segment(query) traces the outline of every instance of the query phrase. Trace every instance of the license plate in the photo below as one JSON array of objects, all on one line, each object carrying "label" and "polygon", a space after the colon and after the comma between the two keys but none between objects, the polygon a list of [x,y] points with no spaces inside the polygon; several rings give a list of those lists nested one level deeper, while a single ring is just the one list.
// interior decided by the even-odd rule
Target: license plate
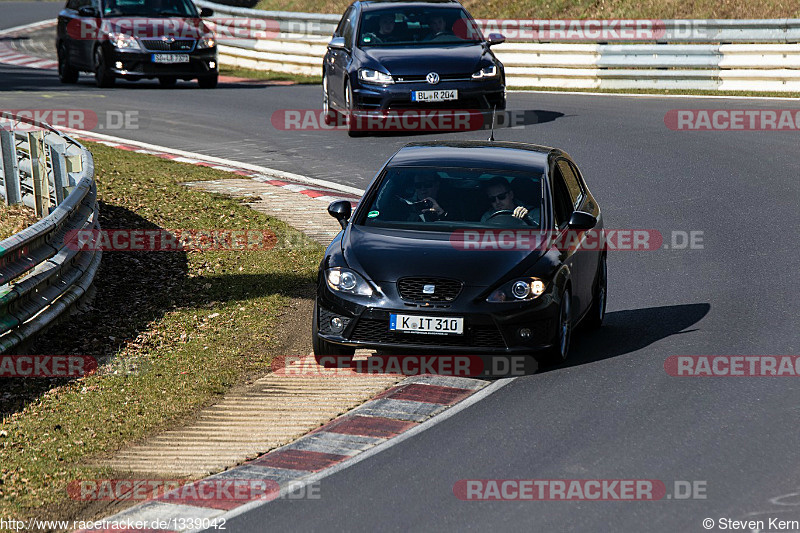
[{"label": "license plate", "polygon": [[191,57],[187,54],[152,54],[152,61],[155,63],[163,63],[167,64],[182,63],[189,63]]},{"label": "license plate", "polygon": [[435,90],[431,91],[412,91],[412,101],[417,102],[437,102],[454,100],[458,100],[458,90]]},{"label": "license plate", "polygon": [[437,317],[410,315],[390,314],[390,330],[394,331],[424,334],[451,335],[458,335],[463,334],[463,325],[464,319],[459,317]]}]

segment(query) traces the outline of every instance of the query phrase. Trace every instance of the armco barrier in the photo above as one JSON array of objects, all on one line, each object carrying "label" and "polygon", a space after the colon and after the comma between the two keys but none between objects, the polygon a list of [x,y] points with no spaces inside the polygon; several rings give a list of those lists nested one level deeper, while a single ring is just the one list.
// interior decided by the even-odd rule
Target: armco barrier
[{"label": "armco barrier", "polygon": [[0,112],[0,178],[0,193],[7,204],[20,203],[34,207],[46,216],[28,228],[0,242],[0,353],[10,352],[45,328],[81,299],[90,287],[101,260],[101,252],[72,250],[64,244],[69,231],[79,229],[99,229],[93,159],[89,151],[69,136],[60,133],[46,124]]},{"label": "armco barrier", "polygon": [[[662,31],[653,42],[616,44],[565,41],[507,42],[492,48],[506,67],[506,78],[508,87],[544,87],[557,88],[731,90],[784,92],[800,90],[800,19],[719,20],[664,20]],[[261,39],[225,40],[218,46],[221,64],[251,69],[313,75],[320,75],[327,43],[339,19],[339,15],[269,11],[230,7],[201,0],[194,0],[198,6],[213,8],[219,24],[231,24],[231,16],[271,20],[269,27],[277,30]],[[481,21],[487,27],[492,27],[492,21]]]}]

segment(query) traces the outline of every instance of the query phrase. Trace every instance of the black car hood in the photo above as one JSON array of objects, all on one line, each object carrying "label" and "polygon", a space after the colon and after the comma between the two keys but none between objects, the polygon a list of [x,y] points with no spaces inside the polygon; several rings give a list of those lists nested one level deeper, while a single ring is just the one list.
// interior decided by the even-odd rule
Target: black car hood
[{"label": "black car hood", "polygon": [[471,286],[492,286],[513,269],[520,275],[541,257],[543,250],[523,251],[472,250],[466,251],[451,243],[449,233],[371,228],[352,225],[342,241],[344,259],[350,267],[376,282],[396,282],[399,278],[407,276],[427,276],[457,279]]},{"label": "black car hood", "polygon": [[125,17],[103,19],[102,29],[108,33],[122,33],[145,39],[158,39],[164,36],[173,38],[177,40],[190,39],[198,39],[205,35],[210,34],[211,30],[201,18],[191,18],[171,17],[167,18]]},{"label": "black car hood", "polygon": [[441,45],[433,47],[421,46],[399,47],[372,47],[363,49],[364,54],[370,59],[380,64],[393,76],[414,75],[425,75],[432,71],[436,72],[441,75],[462,74],[470,75],[478,70],[482,58],[486,53],[486,49],[481,43],[471,45]]}]

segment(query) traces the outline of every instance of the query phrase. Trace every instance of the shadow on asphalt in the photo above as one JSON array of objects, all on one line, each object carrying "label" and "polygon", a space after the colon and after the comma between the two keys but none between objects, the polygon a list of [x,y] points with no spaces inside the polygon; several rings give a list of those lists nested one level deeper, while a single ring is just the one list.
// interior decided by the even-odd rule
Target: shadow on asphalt
[{"label": "shadow on asphalt", "polygon": [[691,328],[708,314],[711,307],[709,303],[700,303],[657,307],[620,311],[607,314],[602,327],[596,330],[588,331],[582,327],[573,333],[570,355],[567,363],[553,368],[563,368],[595,362],[637,351],[672,335],[690,333],[697,330]]},{"label": "shadow on asphalt", "polygon": [[[399,130],[391,126],[392,122],[381,123],[377,120],[371,127],[369,119],[363,119],[365,124],[365,130],[357,133],[358,137],[398,137],[405,136],[412,137],[435,134],[450,133],[457,133],[467,131],[489,131],[492,127],[493,118],[491,111],[477,111],[452,109],[448,111],[469,111],[470,115],[467,129],[458,129],[451,127],[450,122],[445,122],[445,128],[424,128]],[[498,131],[509,128],[523,128],[534,125],[548,123],[567,116],[562,112],[546,110],[507,109],[502,111],[498,110],[494,120],[494,129]],[[432,112],[437,110],[432,108],[417,110],[398,110],[398,113],[419,111]]]}]

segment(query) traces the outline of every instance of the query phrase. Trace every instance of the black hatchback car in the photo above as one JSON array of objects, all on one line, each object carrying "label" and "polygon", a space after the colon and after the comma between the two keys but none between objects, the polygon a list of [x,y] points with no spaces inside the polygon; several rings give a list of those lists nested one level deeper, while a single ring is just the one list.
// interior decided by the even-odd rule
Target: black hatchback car
[{"label": "black hatchback car", "polygon": [[490,46],[505,41],[502,35],[492,34],[485,40],[469,13],[455,0],[422,2],[372,1],[355,1],[345,12],[334,33],[323,62],[323,107],[332,121],[336,112],[351,117],[353,113],[397,109],[504,109],[506,101],[504,67],[491,51]]},{"label": "black hatchback car", "polygon": [[213,10],[203,8],[199,12],[191,0],[68,0],[64,9],[59,13],[56,44],[59,78],[64,83],[77,83],[81,71],[93,73],[98,87],[111,87],[118,77],[133,81],[157,78],[162,86],[169,87],[175,85],[178,79],[189,80],[196,79],[201,88],[215,88],[218,82],[218,58],[215,33],[200,18],[213,16]]},{"label": "black hatchback car", "polygon": [[344,228],[328,247],[320,266],[312,332],[314,354],[321,365],[342,364],[359,348],[406,353],[433,350],[452,353],[531,354],[544,361],[559,362],[567,358],[572,328],[582,319],[595,326],[602,324],[606,303],[606,254],[602,246],[585,246],[587,231],[602,232],[603,224],[600,210],[573,160],[558,149],[520,143],[471,141],[409,143],[385,164],[364,195],[352,216],[350,202],[334,202],[328,209]]}]

